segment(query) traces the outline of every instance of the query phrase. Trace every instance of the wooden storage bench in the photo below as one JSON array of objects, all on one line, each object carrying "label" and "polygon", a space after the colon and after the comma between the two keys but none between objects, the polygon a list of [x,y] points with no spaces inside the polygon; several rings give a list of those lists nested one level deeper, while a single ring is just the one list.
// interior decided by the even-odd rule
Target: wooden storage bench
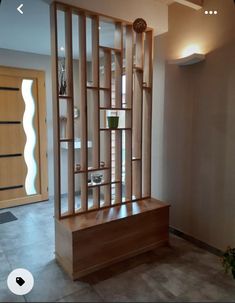
[{"label": "wooden storage bench", "polygon": [[153,199],[146,199],[119,206],[117,206],[107,209],[103,209],[69,218],[55,221],[56,233],[56,258],[59,263],[70,276],[74,280],[105,267],[114,263],[167,244],[168,240],[169,214],[169,205]]}]

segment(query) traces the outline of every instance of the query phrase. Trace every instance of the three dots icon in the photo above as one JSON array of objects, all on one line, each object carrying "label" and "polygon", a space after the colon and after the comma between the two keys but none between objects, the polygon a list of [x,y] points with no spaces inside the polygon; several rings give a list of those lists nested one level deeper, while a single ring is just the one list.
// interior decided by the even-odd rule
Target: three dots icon
[{"label": "three dots icon", "polygon": [[218,11],[217,10],[211,11],[213,10],[207,11],[209,10],[205,10],[204,14],[205,12],[205,15],[217,15],[218,13]]}]

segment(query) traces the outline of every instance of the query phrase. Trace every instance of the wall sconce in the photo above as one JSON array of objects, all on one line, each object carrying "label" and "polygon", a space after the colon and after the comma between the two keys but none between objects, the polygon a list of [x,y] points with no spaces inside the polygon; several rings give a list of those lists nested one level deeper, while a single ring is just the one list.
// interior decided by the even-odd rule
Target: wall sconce
[{"label": "wall sconce", "polygon": [[177,59],[171,60],[168,61],[169,64],[175,64],[180,66],[191,65],[202,61],[205,60],[205,55],[201,53],[200,47],[196,44],[190,44],[192,45],[188,45],[182,52],[182,57]]}]

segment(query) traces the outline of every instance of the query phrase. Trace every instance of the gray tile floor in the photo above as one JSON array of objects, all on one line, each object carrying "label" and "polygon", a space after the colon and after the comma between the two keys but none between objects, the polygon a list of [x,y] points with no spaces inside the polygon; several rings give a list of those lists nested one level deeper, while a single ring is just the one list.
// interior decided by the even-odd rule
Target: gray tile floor
[{"label": "gray tile floor", "polygon": [[[50,201],[9,209],[19,220],[0,225],[0,302],[51,302],[55,301],[62,302],[125,302],[196,302],[200,301],[207,302],[235,302],[235,283],[230,276],[225,275],[222,268],[218,257],[206,252],[179,238],[171,235],[170,247],[159,249],[120,263],[75,282],[71,281],[54,260],[54,237],[53,214],[53,203]],[[19,297],[11,294],[7,287],[6,280],[10,271],[21,267],[26,268],[33,273],[35,280],[35,286],[31,293],[23,297]]]}]

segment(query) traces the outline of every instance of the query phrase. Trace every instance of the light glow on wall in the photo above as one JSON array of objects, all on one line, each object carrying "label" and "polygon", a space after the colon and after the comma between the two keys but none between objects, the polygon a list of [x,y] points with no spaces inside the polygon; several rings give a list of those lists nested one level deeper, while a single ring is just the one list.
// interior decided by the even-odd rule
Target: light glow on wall
[{"label": "light glow on wall", "polygon": [[193,54],[199,54],[201,53],[201,49],[200,49],[199,45],[195,44],[191,44],[187,46],[182,52],[182,58],[190,56]]},{"label": "light glow on wall", "polygon": [[35,160],[34,153],[35,148],[36,144],[36,135],[35,130],[33,124],[35,113],[35,103],[32,92],[33,80],[25,79],[22,82],[22,93],[23,99],[25,103],[25,109],[23,117],[23,126],[26,137],[26,142],[24,150],[24,157],[27,167],[27,173],[25,181],[25,188],[27,195],[32,195],[36,194],[35,182],[37,173],[37,164]]}]

